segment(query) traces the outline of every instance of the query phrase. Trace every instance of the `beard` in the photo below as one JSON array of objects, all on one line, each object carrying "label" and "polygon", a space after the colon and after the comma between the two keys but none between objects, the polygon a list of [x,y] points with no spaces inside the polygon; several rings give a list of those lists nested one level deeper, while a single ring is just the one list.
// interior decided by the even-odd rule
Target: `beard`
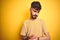
[{"label": "beard", "polygon": [[37,15],[32,15],[32,19],[36,19],[37,17]]}]

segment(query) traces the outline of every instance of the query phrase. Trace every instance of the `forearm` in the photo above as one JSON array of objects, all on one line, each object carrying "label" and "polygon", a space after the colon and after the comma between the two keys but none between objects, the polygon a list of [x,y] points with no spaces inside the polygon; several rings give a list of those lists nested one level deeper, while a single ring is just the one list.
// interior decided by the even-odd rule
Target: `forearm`
[{"label": "forearm", "polygon": [[49,36],[45,36],[43,37],[39,37],[39,40],[50,40],[50,37]]},{"label": "forearm", "polygon": [[28,37],[26,36],[21,36],[21,39],[24,40],[28,40]]}]

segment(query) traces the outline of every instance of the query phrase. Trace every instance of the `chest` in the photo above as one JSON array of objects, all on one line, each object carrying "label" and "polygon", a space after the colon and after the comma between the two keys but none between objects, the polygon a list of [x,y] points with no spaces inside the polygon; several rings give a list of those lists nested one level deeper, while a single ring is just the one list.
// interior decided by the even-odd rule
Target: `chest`
[{"label": "chest", "polygon": [[42,24],[39,22],[30,22],[30,24],[29,22],[27,26],[29,27],[27,29],[29,30],[27,30],[29,35],[33,35],[31,34],[37,35],[41,35],[42,33]]}]

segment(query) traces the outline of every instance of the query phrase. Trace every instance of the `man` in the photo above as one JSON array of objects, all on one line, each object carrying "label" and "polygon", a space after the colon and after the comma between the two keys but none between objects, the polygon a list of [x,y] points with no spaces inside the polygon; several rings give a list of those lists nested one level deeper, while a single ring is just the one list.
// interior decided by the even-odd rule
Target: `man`
[{"label": "man", "polygon": [[21,33],[21,39],[24,40],[50,40],[49,34],[45,27],[44,21],[40,19],[37,18],[39,13],[41,9],[41,5],[39,1],[33,1],[31,4],[30,12],[31,14],[31,18],[30,19],[25,21],[22,28]]}]

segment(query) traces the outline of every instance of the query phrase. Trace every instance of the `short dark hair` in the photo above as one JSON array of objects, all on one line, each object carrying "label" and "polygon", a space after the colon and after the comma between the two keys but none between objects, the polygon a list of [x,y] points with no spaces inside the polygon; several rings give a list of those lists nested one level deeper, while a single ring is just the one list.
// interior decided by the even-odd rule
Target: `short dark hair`
[{"label": "short dark hair", "polygon": [[33,1],[31,4],[31,8],[33,8],[37,10],[41,10],[41,5],[39,1]]}]

